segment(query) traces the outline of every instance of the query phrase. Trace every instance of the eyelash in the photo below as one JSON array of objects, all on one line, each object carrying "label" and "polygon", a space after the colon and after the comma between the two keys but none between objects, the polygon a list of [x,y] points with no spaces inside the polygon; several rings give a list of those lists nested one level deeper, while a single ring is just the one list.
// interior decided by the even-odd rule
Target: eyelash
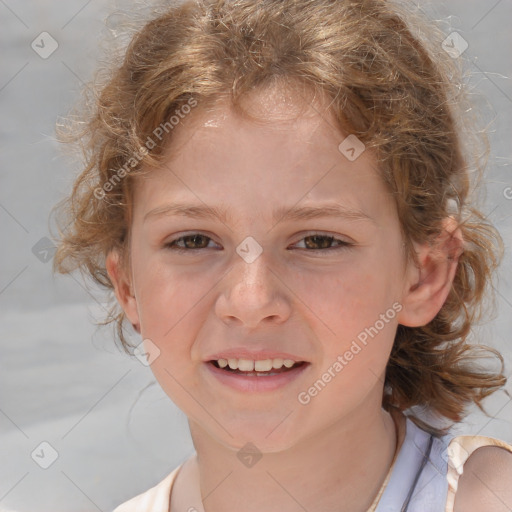
[{"label": "eyelash", "polygon": [[[322,239],[327,239],[331,241],[331,243],[335,242],[339,242],[339,245],[335,247],[330,247],[323,249],[314,249],[300,248],[301,250],[309,252],[328,252],[342,250],[354,245],[354,244],[343,240],[337,239],[335,237],[321,233],[310,233],[301,239],[300,241],[305,239],[314,237]],[[207,249],[207,247],[204,248],[194,249],[179,247],[174,244],[187,238],[192,238],[196,236],[200,236],[212,241],[211,237],[208,236],[201,233],[190,233],[192,234],[185,235],[170,241],[164,245],[164,248],[173,250],[179,253],[184,253],[193,251],[196,252]]]}]

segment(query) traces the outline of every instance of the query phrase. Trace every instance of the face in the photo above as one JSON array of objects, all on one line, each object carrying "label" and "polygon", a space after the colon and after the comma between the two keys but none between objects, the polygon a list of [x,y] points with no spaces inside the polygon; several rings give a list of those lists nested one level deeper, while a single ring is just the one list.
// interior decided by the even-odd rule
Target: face
[{"label": "face", "polygon": [[[405,273],[400,227],[394,202],[382,181],[373,156],[367,150],[351,162],[338,147],[346,136],[335,129],[334,120],[327,114],[319,115],[321,105],[297,116],[292,104],[264,95],[253,99],[270,123],[256,123],[240,118],[225,104],[213,112],[195,111],[177,127],[164,168],[154,169],[136,182],[132,223],[130,281],[134,297],[123,305],[130,320],[138,325],[149,349],[160,352],[150,366],[163,389],[193,423],[224,444],[239,449],[250,439],[262,451],[277,451],[290,446],[366,407],[380,408],[385,369],[399,320]],[[305,363],[275,376],[241,376],[214,367],[210,360],[238,356],[249,360],[288,359]],[[184,215],[171,208],[178,204],[202,209],[207,207],[226,213],[221,219],[207,215]]]}]

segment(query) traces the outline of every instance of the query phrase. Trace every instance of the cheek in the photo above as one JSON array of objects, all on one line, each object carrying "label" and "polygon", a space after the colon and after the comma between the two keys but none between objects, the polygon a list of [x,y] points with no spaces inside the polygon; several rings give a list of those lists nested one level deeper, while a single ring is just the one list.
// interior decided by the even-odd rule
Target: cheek
[{"label": "cheek", "polygon": [[311,384],[317,378],[330,381],[317,405],[335,403],[342,408],[349,408],[360,402],[382,380],[392,347],[396,330],[396,310],[393,305],[392,295],[387,293],[377,272],[365,273],[348,273],[346,278],[339,277],[330,281],[328,291],[321,294],[319,289],[315,289],[316,303],[311,305],[311,309],[319,314],[311,319],[315,326],[313,330],[322,344],[322,354],[317,374]]},{"label": "cheek", "polygon": [[203,304],[205,292],[213,287],[215,280],[208,273],[196,269],[172,266],[160,257],[153,257],[143,261],[138,266],[134,261],[134,277],[136,284],[137,301],[144,336],[157,339],[164,343],[183,328],[191,316],[194,316]]},{"label": "cheek", "polygon": [[317,318],[319,324],[321,319],[336,335],[345,338],[356,334],[360,330],[379,319],[379,315],[392,307],[396,293],[396,281],[388,274],[393,270],[372,259],[365,257],[363,258],[354,258],[324,272],[297,272],[294,279],[290,279],[290,287]]},{"label": "cheek", "polygon": [[190,410],[190,395],[184,390],[194,388],[197,377],[196,366],[191,364],[191,349],[201,323],[207,315],[205,292],[213,286],[215,281],[209,284],[207,276],[194,272],[179,270],[166,263],[158,262],[154,259],[147,264],[139,267],[134,266],[135,276],[137,284],[137,298],[143,338],[151,340],[158,349],[158,355],[151,364],[151,370],[162,388],[177,406],[185,410]]},{"label": "cheek", "polygon": [[393,278],[393,266],[387,261],[381,261],[377,258],[362,258],[352,261],[352,265],[341,265],[337,272],[311,279],[306,276],[301,279],[301,290],[296,294],[307,299],[303,300],[314,314],[305,309],[315,333],[322,343],[323,356],[322,367],[328,369],[337,359],[338,355],[344,356],[343,367],[344,378],[338,380],[339,384],[350,382],[374,381],[386,366],[393,343],[397,325],[396,318],[400,305],[396,300],[398,279]]}]

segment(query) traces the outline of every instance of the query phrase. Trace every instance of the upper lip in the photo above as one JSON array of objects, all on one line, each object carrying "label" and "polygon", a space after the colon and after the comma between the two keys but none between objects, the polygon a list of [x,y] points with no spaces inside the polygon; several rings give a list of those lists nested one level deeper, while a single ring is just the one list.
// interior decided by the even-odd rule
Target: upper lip
[{"label": "upper lip", "polygon": [[296,361],[296,362],[305,361],[305,359],[299,356],[284,352],[280,352],[269,350],[248,350],[250,349],[239,347],[241,348],[233,348],[214,353],[206,358],[205,362],[221,359],[237,359],[260,360],[281,358],[282,359],[290,359]]}]

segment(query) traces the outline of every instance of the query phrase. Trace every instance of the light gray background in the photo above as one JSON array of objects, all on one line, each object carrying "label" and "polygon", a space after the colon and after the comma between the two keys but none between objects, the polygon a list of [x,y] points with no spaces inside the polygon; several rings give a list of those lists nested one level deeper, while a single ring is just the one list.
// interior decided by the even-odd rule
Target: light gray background
[{"label": "light gray background", "polygon": [[[104,314],[102,299],[85,291],[78,276],[52,276],[51,262],[44,263],[35,256],[31,248],[48,233],[48,217],[51,207],[68,192],[78,168],[64,157],[56,144],[54,128],[58,116],[64,116],[76,100],[83,82],[90,80],[99,54],[98,41],[102,36],[105,17],[117,7],[112,0],[66,1],[0,0],[0,222],[1,228],[0,307],[0,510],[33,511],[108,511],[125,500],[153,486],[193,452],[186,418],[161,391],[148,368],[120,352],[113,343],[111,329],[96,330],[93,320]],[[508,0],[493,1],[455,0],[420,5],[439,19],[446,19],[470,44],[465,53],[476,91],[489,100],[482,117],[490,120],[492,151],[487,178],[486,212],[502,233],[508,250],[498,278],[499,306],[496,319],[478,331],[486,342],[501,350],[507,361],[507,376],[511,373],[512,292],[510,247],[512,202],[503,191],[512,186],[510,171],[512,92],[511,82],[512,2]],[[512,442],[512,404],[503,392],[498,392],[485,403],[493,419],[474,412],[457,430],[461,433],[490,435]],[[48,31],[60,46],[48,59],[42,59],[31,49],[31,43],[42,31]],[[54,464],[44,471],[30,456],[43,440],[51,444],[59,455]]]}]

